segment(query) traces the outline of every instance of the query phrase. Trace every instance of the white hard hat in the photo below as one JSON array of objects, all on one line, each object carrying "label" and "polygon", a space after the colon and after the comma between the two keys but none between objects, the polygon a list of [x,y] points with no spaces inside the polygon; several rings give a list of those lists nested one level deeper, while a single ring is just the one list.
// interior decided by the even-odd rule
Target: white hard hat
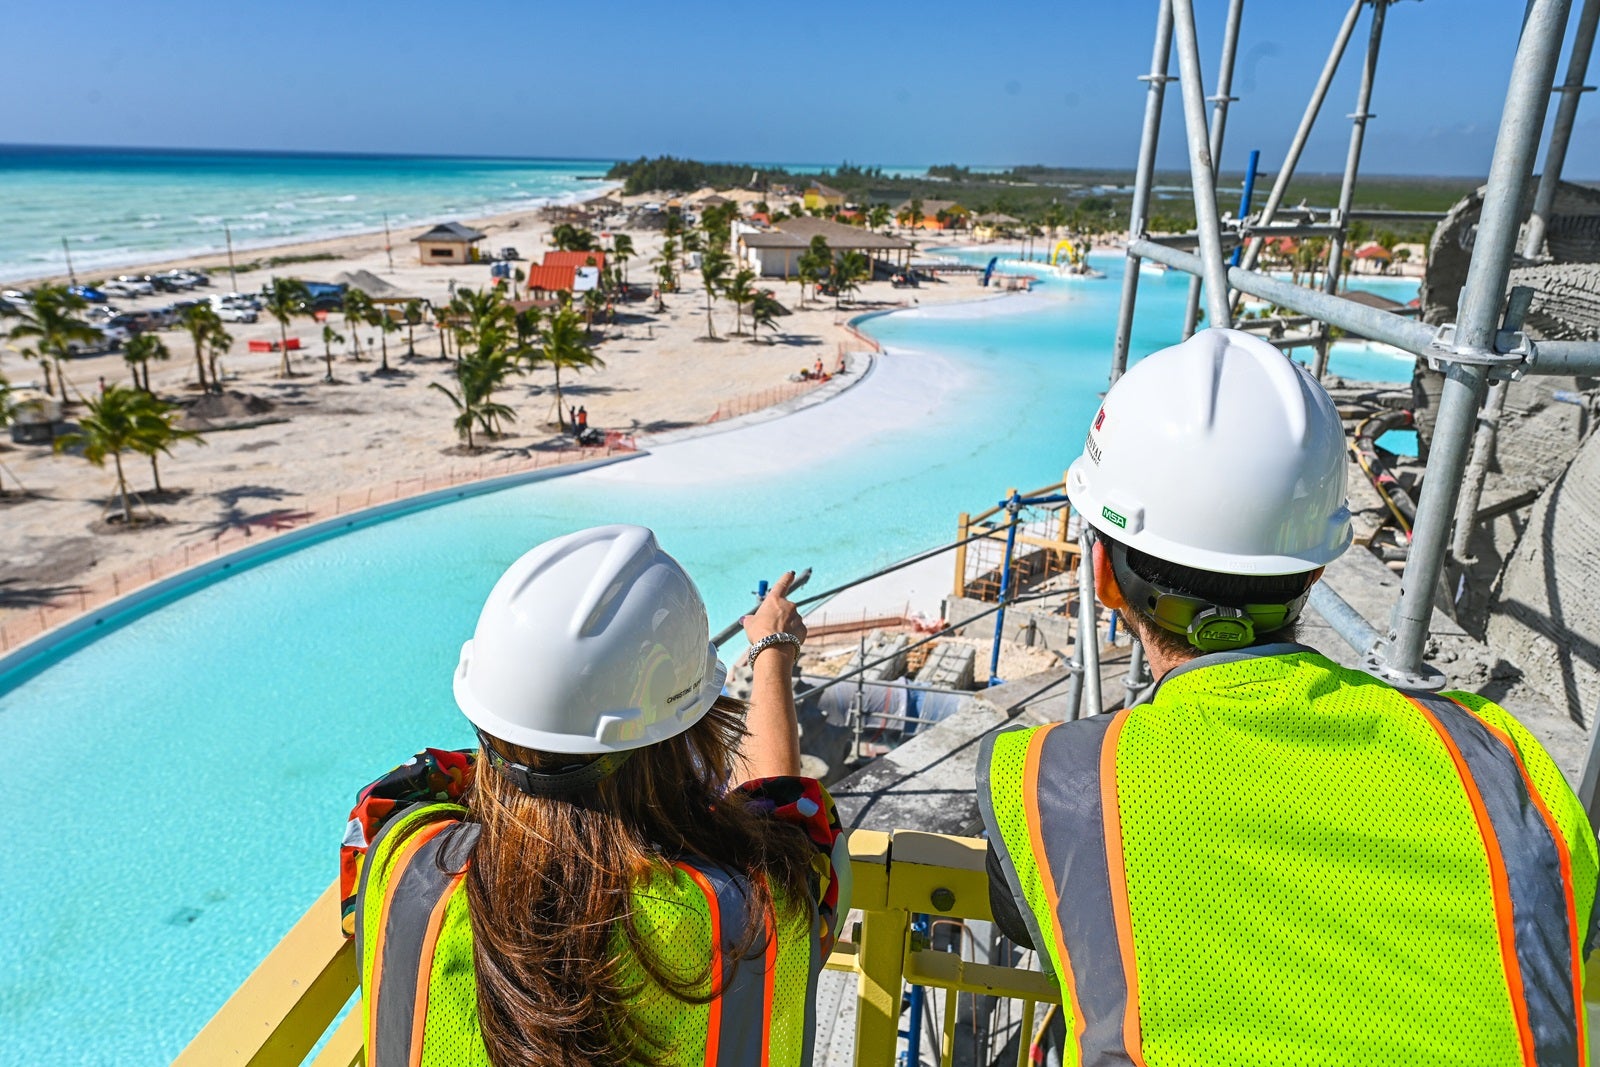
[{"label": "white hard hat", "polygon": [[709,640],[707,612],[696,586],[675,559],[661,550],[652,531],[639,526],[613,525],[584,530],[545,542],[519,558],[496,583],[483,607],[472,640],[464,643],[452,685],[457,705],[482,734],[516,745],[551,753],[597,754],[638,749],[682,733],[702,717],[720,693],[727,673]]},{"label": "white hard hat", "polygon": [[1091,525],[1118,542],[1164,561],[1207,571],[1243,575],[1280,575],[1311,571],[1340,556],[1353,540],[1346,494],[1346,445],[1340,418],[1329,396],[1306,372],[1263,338],[1215,327],[1138,361],[1109,391],[1090,428],[1083,452],[1069,467],[1066,487],[1073,505]]}]

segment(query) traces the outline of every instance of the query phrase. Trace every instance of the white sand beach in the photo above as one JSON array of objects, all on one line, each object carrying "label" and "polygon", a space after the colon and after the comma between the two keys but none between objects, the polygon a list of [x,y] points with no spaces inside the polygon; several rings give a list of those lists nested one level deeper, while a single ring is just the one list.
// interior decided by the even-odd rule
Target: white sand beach
[{"label": "white sand beach", "polygon": [[[415,357],[408,357],[406,332],[388,335],[392,376],[378,376],[378,329],[361,328],[361,361],[344,345],[334,346],[335,384],[325,384],[321,324],[299,319],[288,332],[302,341],[293,379],[278,379],[278,354],[249,351],[249,342],[275,340],[280,328],[266,316],[254,324],[229,324],[234,343],[221,363],[226,391],[248,398],[256,413],[231,420],[241,428],[212,428],[159,461],[163,493],[154,495],[149,462],[124,456],[130,486],[159,522],[122,531],[102,520],[115,506],[114,472],[44,446],[0,443],[0,621],[12,646],[23,631],[57,624],[116,588],[240,543],[333,511],[561,457],[575,443],[556,426],[553,373],[544,369],[514,380],[502,398],[515,409],[515,421],[479,455],[465,457],[451,423],[455,413],[450,400],[429,383],[449,383],[453,363],[440,357],[441,340],[430,326],[415,330]],[[586,407],[590,426],[648,439],[781,402],[808,388],[789,377],[820,358],[830,372],[844,349],[865,347],[843,325],[851,315],[900,305],[907,298],[884,281],[869,282],[839,309],[830,298],[798,308],[799,286],[773,278],[767,284],[791,314],[778,318],[778,337],[733,337],[734,305],[717,299],[712,312],[721,341],[706,341],[705,299],[697,271],[687,270],[660,314],[648,298],[619,306],[616,324],[597,328],[602,368],[562,375],[563,402]],[[453,288],[489,285],[488,265],[420,265],[409,234],[395,233],[391,261],[381,232],[272,249],[274,256],[328,254],[336,258],[238,273],[237,290],[255,292],[275,274],[329,282],[344,272],[367,271],[402,293],[443,303]],[[464,221],[485,233],[488,249],[512,245],[535,263],[549,247],[549,226],[534,211]],[[173,358],[151,366],[151,386],[168,397],[194,399],[194,354],[182,330],[160,332]],[[72,360],[64,366],[71,396],[93,395],[102,383],[129,383],[129,370],[119,353]],[[987,294],[970,275],[917,289],[919,304],[969,300]],[[40,367],[0,345],[0,374],[23,389],[42,384]],[[230,288],[225,258],[214,256],[142,266],[134,274],[191,264],[211,271],[213,293]],[[646,279],[660,234],[629,231],[637,252],[628,269],[635,283]],[[171,294],[115,301],[127,311],[168,303]],[[351,333],[335,311],[329,321],[340,333]],[[833,447],[854,447],[848,439],[830,439]]]}]

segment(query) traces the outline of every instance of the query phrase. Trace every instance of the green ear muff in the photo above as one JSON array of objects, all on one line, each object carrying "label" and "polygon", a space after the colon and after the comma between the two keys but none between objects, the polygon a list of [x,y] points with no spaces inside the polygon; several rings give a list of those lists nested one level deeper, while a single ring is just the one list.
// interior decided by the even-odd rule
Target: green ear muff
[{"label": "green ear muff", "polygon": [[1189,624],[1186,635],[1190,643],[1205,652],[1214,652],[1240,648],[1249,646],[1254,641],[1254,622],[1244,611],[1232,607],[1212,606],[1197,613]]}]

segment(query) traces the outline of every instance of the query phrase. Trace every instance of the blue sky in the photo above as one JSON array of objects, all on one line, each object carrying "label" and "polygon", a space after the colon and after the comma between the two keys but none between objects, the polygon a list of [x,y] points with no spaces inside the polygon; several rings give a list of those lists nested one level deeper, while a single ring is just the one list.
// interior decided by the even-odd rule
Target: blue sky
[{"label": "blue sky", "polygon": [[[891,6],[818,0],[794,5],[505,2],[279,2],[273,5],[161,0],[152,3],[14,0],[3,7],[8,46],[0,72],[0,142],[605,157],[663,153],[739,161],[1133,165],[1155,14],[1155,0],[1028,0],[1000,5],[940,0]],[[1363,168],[1374,173],[1484,174],[1487,167],[1523,8],[1519,0],[1403,0],[1390,8]],[[1247,7],[1224,165],[1238,170],[1248,149],[1259,146],[1266,166],[1281,158],[1346,4],[1335,0],[1251,0]],[[1343,163],[1368,17],[1364,16],[1303,164],[1307,170],[1338,170]],[[1600,179],[1600,101],[1586,96],[1566,169],[1569,177]],[[1211,90],[1226,0],[1197,0],[1202,56]],[[1162,165],[1184,167],[1176,84],[1169,93]]]}]

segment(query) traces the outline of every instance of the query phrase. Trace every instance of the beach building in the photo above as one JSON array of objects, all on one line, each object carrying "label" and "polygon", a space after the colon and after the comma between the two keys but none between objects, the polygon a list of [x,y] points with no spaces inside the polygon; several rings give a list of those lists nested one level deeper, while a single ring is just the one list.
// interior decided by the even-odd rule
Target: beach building
[{"label": "beach building", "polygon": [[938,231],[965,226],[971,215],[970,210],[954,200],[922,200],[920,204],[920,216],[913,225],[911,218],[913,201],[908,199],[894,209],[896,220],[902,220],[920,230]]},{"label": "beach building", "polygon": [[541,300],[553,300],[561,295],[574,293],[578,264],[552,264],[547,262],[543,264],[530,264],[527,269],[527,277],[524,283],[524,288],[530,300],[537,302]]},{"label": "beach building", "polygon": [[542,259],[543,265],[547,267],[555,266],[576,268],[593,267],[603,272],[606,264],[606,253],[601,250],[592,250],[588,251],[546,251]]},{"label": "beach building", "polygon": [[1368,242],[1357,249],[1353,255],[1352,271],[1360,273],[1386,273],[1392,261],[1392,252],[1375,242]]},{"label": "beach building", "polygon": [[424,264],[463,264],[477,261],[479,254],[475,244],[487,236],[483,233],[454,221],[450,221],[438,225],[411,240],[419,245],[419,261]]},{"label": "beach building", "polygon": [[972,233],[975,240],[982,242],[987,242],[995,240],[1021,225],[1020,219],[1003,213],[991,212],[974,216]]},{"label": "beach building", "polygon": [[811,211],[819,211],[828,207],[841,208],[845,205],[845,196],[843,192],[818,182],[812,182],[804,194],[803,203],[806,210]]},{"label": "beach building", "polygon": [[799,259],[809,249],[813,236],[823,236],[833,256],[848,251],[860,251],[889,270],[905,269],[914,246],[908,240],[825,219],[801,217],[781,220],[766,230],[735,221],[733,239],[737,259],[751,268],[761,277],[792,278],[798,273]]}]

